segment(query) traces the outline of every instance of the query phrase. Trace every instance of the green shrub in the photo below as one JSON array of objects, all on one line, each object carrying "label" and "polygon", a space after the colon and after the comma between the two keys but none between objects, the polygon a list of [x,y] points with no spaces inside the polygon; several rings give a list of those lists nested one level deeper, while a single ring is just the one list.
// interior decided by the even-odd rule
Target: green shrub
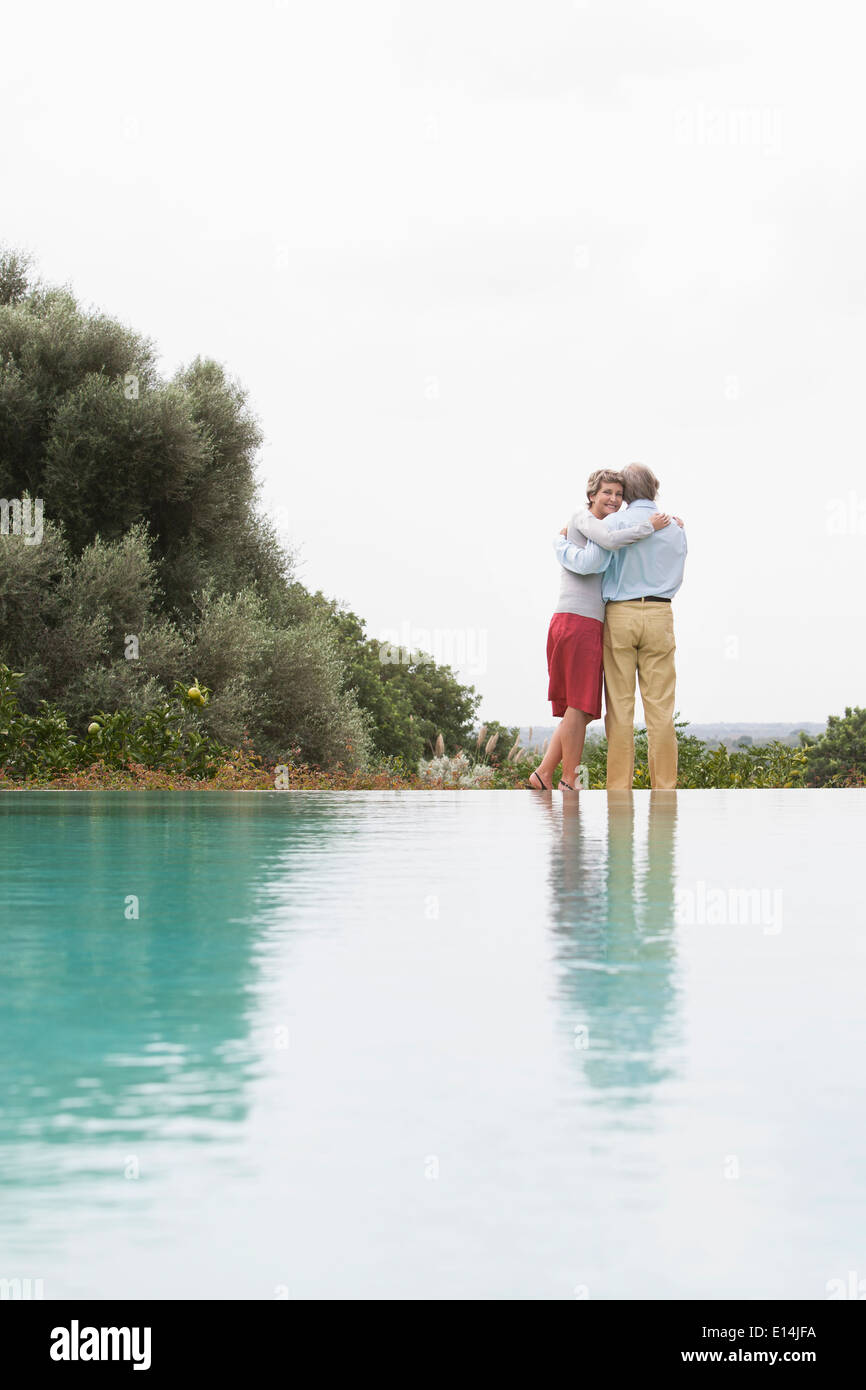
[{"label": "green shrub", "polygon": [[[110,769],[123,769],[132,764],[198,778],[211,777],[228,752],[212,740],[201,727],[198,714],[199,700],[190,698],[189,691],[200,687],[177,684],[172,700],[165,700],[140,717],[132,711],[95,712],[81,738],[70,731],[65,714],[44,701],[34,716],[21,710],[16,691],[22,676],[0,663],[0,768],[9,779],[44,781],[99,763]],[[200,700],[206,704],[209,692],[202,687]]]},{"label": "green shrub", "polygon": [[866,709],[859,707],[846,707],[844,716],[829,716],[826,731],[814,741],[801,734],[807,766],[807,784],[811,786],[859,787],[866,786]]},{"label": "green shrub", "polygon": [[[686,723],[677,722],[679,752],[678,789],[720,788],[791,788],[805,785],[806,755],[805,750],[776,742],[761,746],[751,746],[730,752],[723,746],[711,749],[700,740],[682,732]],[[583,758],[589,789],[604,789],[606,780],[607,740],[604,736],[587,740]],[[494,786],[505,787],[523,785],[540,761],[540,753],[529,755],[522,752],[519,758],[508,761],[496,771]],[[635,734],[635,758],[634,789],[650,788],[646,729]]]},{"label": "green shrub", "polygon": [[[43,498],[46,518],[41,545],[12,536],[0,540],[0,659],[20,674],[21,710],[41,719],[46,701],[77,728],[95,708],[160,718],[173,683],[190,669],[199,670],[214,692],[202,724],[209,737],[235,745],[247,734],[260,754],[281,762],[288,747],[299,746],[307,763],[362,768],[372,753],[415,763],[442,728],[453,737],[468,737],[479,696],[433,662],[383,666],[359,619],[292,580],[292,562],[260,509],[256,465],[262,436],[242,387],[216,362],[198,358],[167,381],[159,377],[155,345],[115,319],[83,310],[69,290],[34,284],[27,256],[0,251],[0,496]],[[127,634],[138,638],[139,655],[128,660]]]},{"label": "green shrub", "polygon": [[449,747],[469,746],[481,697],[473,688],[462,686],[450,668],[436,664],[427,653],[392,647],[365,636],[365,622],[352,612],[318,594],[314,596],[337,630],[341,658],[345,664],[347,688],[353,690],[360,705],[369,715],[372,746],[377,753],[401,757],[407,766],[415,767],[422,756],[433,756],[437,736],[441,733]]}]

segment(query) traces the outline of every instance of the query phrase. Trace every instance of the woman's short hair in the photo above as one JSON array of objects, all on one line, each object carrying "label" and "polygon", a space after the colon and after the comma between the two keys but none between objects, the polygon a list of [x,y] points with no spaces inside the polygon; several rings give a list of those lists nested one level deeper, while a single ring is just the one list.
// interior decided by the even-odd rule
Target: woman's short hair
[{"label": "woman's short hair", "polygon": [[659,481],[656,476],[651,470],[640,464],[629,464],[622,472],[621,477],[623,485],[624,499],[629,504],[639,499],[655,500],[660,486]]},{"label": "woman's short hair", "polygon": [[624,480],[622,473],[608,469],[601,469],[593,472],[587,480],[587,499],[590,504],[604,483],[613,483],[622,486],[625,492]]}]

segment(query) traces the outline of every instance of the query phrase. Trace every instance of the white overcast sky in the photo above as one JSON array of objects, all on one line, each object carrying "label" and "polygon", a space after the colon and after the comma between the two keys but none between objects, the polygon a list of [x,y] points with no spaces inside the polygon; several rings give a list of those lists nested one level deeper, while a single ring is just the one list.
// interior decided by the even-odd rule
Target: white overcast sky
[{"label": "white overcast sky", "polygon": [[32,251],[42,275],[157,340],[166,374],[199,353],[219,359],[246,385],[267,437],[261,460],[267,502],[298,557],[302,581],[348,601],[374,636],[425,634],[484,694],[482,714],[509,722],[550,723],[544,641],[559,581],[550,538],[582,499],[589,471],[642,460],[662,478],[662,503],[686,517],[690,553],[677,606],[679,710],[691,720],[816,720],[866,700],[864,564],[866,521],[862,412],[866,298],[862,265],[866,200],[861,10],[855,3],[618,3],[607,0],[485,0],[196,3],[34,3],[4,15],[2,241]]}]

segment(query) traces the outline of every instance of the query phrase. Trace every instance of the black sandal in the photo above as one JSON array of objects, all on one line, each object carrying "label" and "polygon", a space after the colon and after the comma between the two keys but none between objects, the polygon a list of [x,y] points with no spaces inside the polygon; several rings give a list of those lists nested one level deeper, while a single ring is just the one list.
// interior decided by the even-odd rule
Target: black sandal
[{"label": "black sandal", "polygon": [[533,790],[538,790],[532,784],[532,778],[535,776],[540,784],[540,789],[546,792],[550,790],[543,782],[537,771],[533,771],[530,775],[527,781],[527,788]]},{"label": "black sandal", "polygon": [[559,785],[560,789],[564,787],[569,790],[574,791],[575,789],[572,785],[566,782],[561,777]]}]

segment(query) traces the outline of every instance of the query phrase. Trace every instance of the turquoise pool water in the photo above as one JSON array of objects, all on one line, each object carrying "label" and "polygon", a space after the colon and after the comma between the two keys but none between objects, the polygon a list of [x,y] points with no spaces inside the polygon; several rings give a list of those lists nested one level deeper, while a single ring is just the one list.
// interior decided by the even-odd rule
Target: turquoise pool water
[{"label": "turquoise pool water", "polygon": [[578,804],[530,793],[6,794],[0,796],[2,939],[0,990],[0,1279],[41,1280],[44,1297],[295,1298],[817,1298],[866,1275],[866,1121],[864,1115],[866,912],[858,873],[866,840],[866,795],[857,791],[582,794]]}]

